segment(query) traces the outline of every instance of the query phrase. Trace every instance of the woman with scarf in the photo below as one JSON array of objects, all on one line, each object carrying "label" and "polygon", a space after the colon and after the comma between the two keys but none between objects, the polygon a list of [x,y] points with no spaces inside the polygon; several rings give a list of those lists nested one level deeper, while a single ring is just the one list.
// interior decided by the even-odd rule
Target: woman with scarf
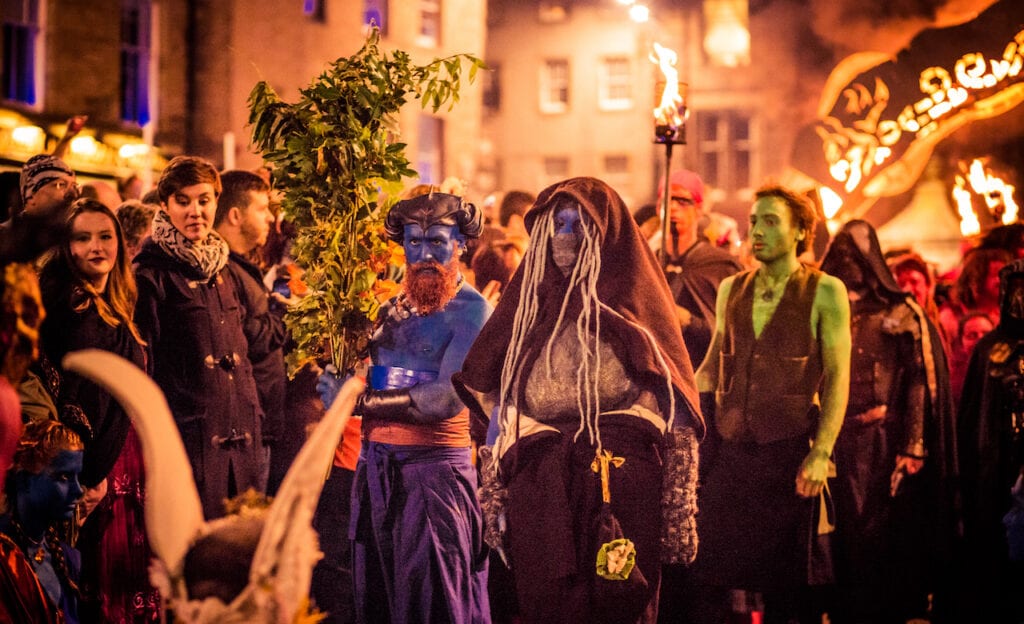
[{"label": "woman with scarf", "polygon": [[212,229],[221,185],[217,169],[205,159],[184,156],[173,159],[164,170],[157,186],[161,207],[154,218],[152,234],[135,258],[139,295],[135,321],[151,349],[153,378],[165,394],[190,459],[207,520],[225,515],[222,501],[252,488],[263,492],[266,480],[266,454],[262,441],[262,415],[242,326],[243,313],[234,281],[227,269],[229,245]]},{"label": "woman with scarf", "polygon": [[[85,620],[112,622],[154,621],[159,618],[159,596],[148,582],[147,570],[152,555],[146,539],[143,515],[144,487],[142,459],[138,441],[122,408],[108,393],[79,376],[60,370],[62,378],[60,402],[78,406],[89,424],[91,436],[87,441],[80,480],[83,486],[107,492],[83,524],[77,543],[83,560],[82,613]],[[41,330],[42,345],[50,361],[59,366],[66,353],[83,349],[101,349],[120,355],[145,371],[146,365],[145,345],[133,320],[137,292],[120,224],[111,210],[94,199],[77,199],[67,216],[68,234],[42,270],[40,278],[43,300],[47,315]]]},{"label": "woman with scarf", "polygon": [[[696,554],[695,501],[697,440],[704,428],[690,361],[677,324],[670,292],[655,258],[618,194],[601,180],[575,177],[545,189],[525,219],[531,237],[526,256],[467,356],[456,382],[493,400],[492,428],[500,432],[494,445],[481,453],[485,490],[500,492],[485,502],[490,544],[502,547],[509,558],[524,622],[653,622],[657,616],[657,591],[662,563],[689,563]],[[494,539],[497,517],[503,514],[508,523],[504,541]],[[495,502],[507,496],[503,512]]]}]

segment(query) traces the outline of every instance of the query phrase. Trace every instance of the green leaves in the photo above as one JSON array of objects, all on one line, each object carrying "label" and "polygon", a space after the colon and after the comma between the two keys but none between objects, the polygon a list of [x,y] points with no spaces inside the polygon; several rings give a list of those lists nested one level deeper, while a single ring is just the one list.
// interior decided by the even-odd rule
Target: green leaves
[{"label": "green leaves", "polygon": [[470,55],[456,55],[421,66],[414,65],[409,54],[399,49],[389,53],[379,50],[380,33],[374,27],[358,53],[335,60],[301,92],[296,103],[285,103],[265,81],[255,84],[248,98],[253,144],[273,167],[273,186],[282,193],[282,210],[300,231],[291,249],[294,260],[305,271],[303,278],[309,294],[284,317],[297,346],[288,358],[292,373],[309,360],[327,355],[340,370],[351,370],[362,357],[377,318],[382,297],[392,294],[394,283],[382,278],[394,276],[394,244],[383,239],[383,217],[402,190],[402,179],[417,176],[405,154],[405,144],[399,142],[398,113],[411,97],[435,112],[447,103],[450,111],[459,98],[463,65],[469,63],[468,81],[472,82],[484,62]]}]

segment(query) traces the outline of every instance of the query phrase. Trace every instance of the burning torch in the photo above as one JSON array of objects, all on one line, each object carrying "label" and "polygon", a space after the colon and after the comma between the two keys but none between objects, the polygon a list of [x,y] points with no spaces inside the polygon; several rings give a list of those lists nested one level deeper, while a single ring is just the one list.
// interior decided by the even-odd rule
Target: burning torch
[{"label": "burning torch", "polygon": [[[676,52],[655,42],[653,45],[654,51],[649,57],[652,62],[658,65],[664,77],[664,85],[662,89],[659,104],[653,111],[655,123],[655,135],[654,142],[665,146],[666,152],[660,210],[662,223],[662,242],[660,250],[660,260],[664,266],[668,263],[670,181],[672,154],[673,145],[685,143],[685,123],[688,113],[684,95],[686,84],[679,82],[676,66],[678,57]],[[673,230],[673,236],[679,237]]]}]

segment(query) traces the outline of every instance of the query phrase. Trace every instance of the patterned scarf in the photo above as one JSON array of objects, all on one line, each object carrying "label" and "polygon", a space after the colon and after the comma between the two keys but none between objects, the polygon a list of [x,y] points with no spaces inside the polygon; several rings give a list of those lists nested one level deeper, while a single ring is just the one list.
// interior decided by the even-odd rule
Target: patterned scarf
[{"label": "patterned scarf", "polygon": [[195,242],[188,239],[171,223],[169,215],[164,210],[158,210],[153,221],[152,240],[158,244],[161,249],[194,269],[206,279],[212,278],[226,266],[229,258],[229,247],[222,237],[212,230],[203,241]]}]

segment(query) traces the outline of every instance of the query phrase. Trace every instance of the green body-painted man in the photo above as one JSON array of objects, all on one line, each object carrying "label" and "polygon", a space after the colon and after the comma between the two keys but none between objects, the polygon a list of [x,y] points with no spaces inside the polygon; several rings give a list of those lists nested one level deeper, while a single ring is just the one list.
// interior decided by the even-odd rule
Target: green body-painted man
[{"label": "green body-painted man", "polygon": [[821,618],[804,593],[809,586],[830,580],[819,503],[830,471],[830,457],[843,420],[849,389],[850,351],[849,305],[845,288],[839,280],[802,264],[797,258],[811,243],[816,213],[804,197],[780,186],[759,189],[750,213],[750,238],[754,257],[761,262],[761,267],[723,280],[718,293],[716,331],[706,358],[696,374],[699,391],[715,394],[714,432],[720,447],[707,471],[699,499],[701,546],[697,562],[698,577],[709,590],[703,593],[714,603],[724,590],[739,589],[764,592],[766,622]]}]

